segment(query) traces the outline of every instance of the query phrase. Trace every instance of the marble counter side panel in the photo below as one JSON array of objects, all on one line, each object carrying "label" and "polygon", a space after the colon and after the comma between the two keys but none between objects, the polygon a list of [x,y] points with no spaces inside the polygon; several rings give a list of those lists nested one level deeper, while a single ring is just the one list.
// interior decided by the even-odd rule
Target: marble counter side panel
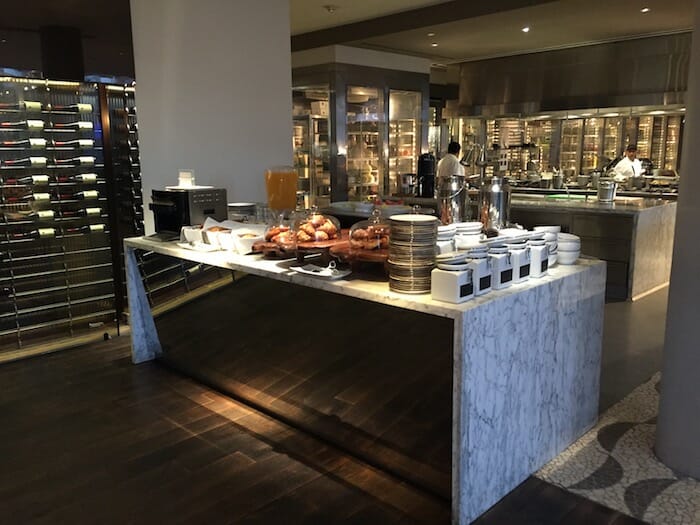
[{"label": "marble counter side panel", "polygon": [[125,257],[127,293],[129,312],[129,323],[131,332],[132,352],[132,361],[136,364],[152,360],[163,351],[162,350],[149,304],[138,267],[134,249],[125,246]]},{"label": "marble counter side panel", "polygon": [[468,524],[590,428],[597,418],[605,284],[605,264],[592,264],[584,271],[489,302],[478,309],[465,311],[457,327],[456,341],[461,341],[462,353],[455,358],[455,415],[453,477],[453,514],[460,524]]},{"label": "marble counter side panel", "polygon": [[653,208],[638,216],[633,245],[631,265],[631,297],[634,298],[667,283],[670,278],[677,206],[675,202],[662,207]]}]

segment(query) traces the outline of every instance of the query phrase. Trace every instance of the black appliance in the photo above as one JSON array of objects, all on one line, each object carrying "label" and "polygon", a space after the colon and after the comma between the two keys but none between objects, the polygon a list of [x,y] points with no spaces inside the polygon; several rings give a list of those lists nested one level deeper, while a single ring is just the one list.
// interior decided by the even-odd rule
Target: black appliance
[{"label": "black appliance", "polygon": [[201,225],[209,217],[218,221],[227,220],[227,197],[225,189],[209,188],[152,190],[152,201],[149,207],[154,212],[154,221],[156,233],[179,235],[182,226]]},{"label": "black appliance", "polygon": [[418,197],[435,198],[435,185],[436,163],[435,156],[431,153],[420,154],[418,161],[417,179],[418,185]]}]

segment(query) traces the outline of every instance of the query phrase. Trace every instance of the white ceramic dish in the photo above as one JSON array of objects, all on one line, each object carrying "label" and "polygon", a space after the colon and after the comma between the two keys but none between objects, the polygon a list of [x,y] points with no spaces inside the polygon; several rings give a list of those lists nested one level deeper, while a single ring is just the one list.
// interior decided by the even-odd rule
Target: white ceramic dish
[{"label": "white ceramic dish", "polygon": [[463,271],[469,269],[470,266],[469,263],[456,264],[438,263],[437,268],[448,271]]},{"label": "white ceramic dish", "polygon": [[572,241],[558,241],[558,249],[561,251],[580,251],[581,246],[580,242]]},{"label": "white ceramic dish", "polygon": [[580,243],[580,237],[572,234],[566,233],[559,233],[558,236],[558,241],[579,241]]},{"label": "white ceramic dish", "polygon": [[416,214],[398,214],[390,217],[390,220],[393,221],[405,223],[421,223],[425,224],[438,221],[436,217],[428,215]]},{"label": "white ceramic dish", "polygon": [[536,226],[532,229],[535,231],[542,232],[554,233],[558,233],[561,232],[561,226],[557,225],[547,225],[543,226]]},{"label": "white ceramic dish", "polygon": [[436,256],[435,258],[438,263],[442,263],[453,264],[465,261],[469,258],[467,252],[451,252],[449,253],[442,253]]},{"label": "white ceramic dish", "polygon": [[[264,236],[255,233],[257,232],[237,230],[232,233],[232,237],[234,240],[235,248],[238,253],[242,255],[250,253],[253,245],[257,242],[264,240]],[[241,235],[245,235],[247,234],[256,235],[253,237],[241,237]]]},{"label": "white ceramic dish", "polygon": [[578,259],[581,253],[577,251],[572,252],[558,251],[556,255],[558,262],[563,265],[571,265],[575,264]]}]

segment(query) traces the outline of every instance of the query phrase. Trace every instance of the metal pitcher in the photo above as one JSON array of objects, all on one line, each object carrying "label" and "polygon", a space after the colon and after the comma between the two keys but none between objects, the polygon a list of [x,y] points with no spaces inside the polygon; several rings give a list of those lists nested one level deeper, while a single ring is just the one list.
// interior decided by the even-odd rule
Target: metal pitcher
[{"label": "metal pitcher", "polygon": [[438,213],[442,224],[450,224],[456,222],[461,222],[467,220],[469,215],[469,206],[468,187],[465,175],[454,175],[447,177],[438,177],[436,193],[438,204]]},{"label": "metal pitcher", "polygon": [[499,176],[491,176],[481,188],[479,197],[479,215],[480,221],[484,224],[485,230],[498,230],[506,227],[509,222],[511,189],[507,178]]}]

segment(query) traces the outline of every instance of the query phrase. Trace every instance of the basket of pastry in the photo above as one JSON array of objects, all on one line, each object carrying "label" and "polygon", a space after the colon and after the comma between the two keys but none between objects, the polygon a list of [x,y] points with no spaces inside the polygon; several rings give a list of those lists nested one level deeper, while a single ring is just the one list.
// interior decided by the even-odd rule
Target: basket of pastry
[{"label": "basket of pastry", "polygon": [[380,211],[375,209],[369,219],[361,221],[353,225],[350,230],[348,242],[333,248],[331,254],[343,260],[350,261],[385,262],[388,258],[388,253],[390,226],[380,215]]}]

